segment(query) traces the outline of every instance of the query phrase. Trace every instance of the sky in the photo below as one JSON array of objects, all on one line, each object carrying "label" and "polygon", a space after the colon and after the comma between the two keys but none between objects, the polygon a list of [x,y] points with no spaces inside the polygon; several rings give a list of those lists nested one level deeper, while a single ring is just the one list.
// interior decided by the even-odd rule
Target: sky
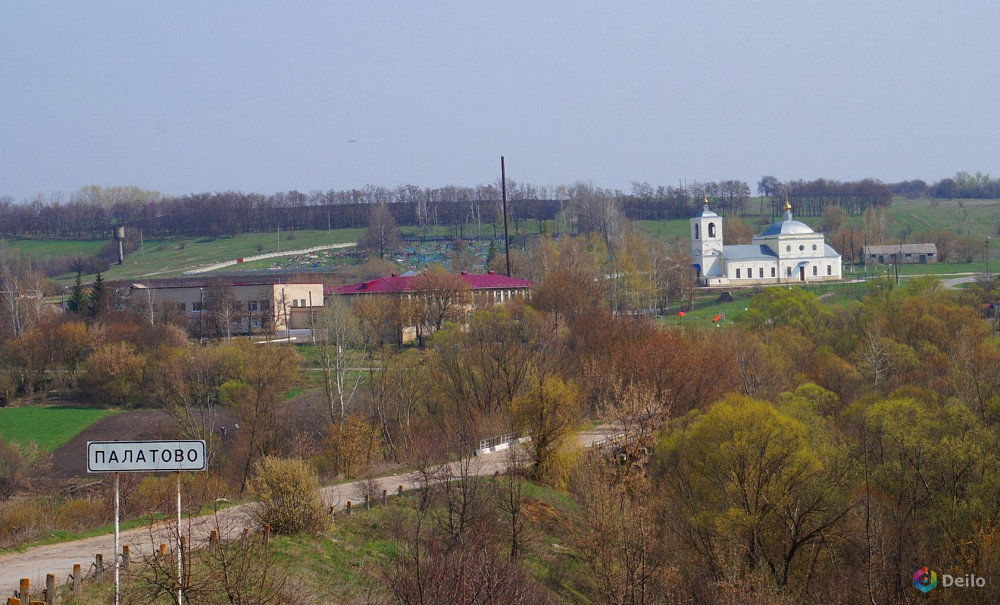
[{"label": "sky", "polygon": [[739,178],[755,189],[760,177],[936,181],[960,170],[994,172],[1000,119],[1000,3],[993,0],[758,0],[627,0],[617,3],[567,0],[485,2],[298,0],[293,2],[213,1],[142,2],[6,0],[0,4],[0,194],[19,200],[92,186],[132,185],[173,195],[230,190],[264,193],[356,188],[367,185],[468,186],[498,182],[500,155],[506,156],[507,178],[540,186],[581,182],[628,191],[634,181],[661,185]]}]

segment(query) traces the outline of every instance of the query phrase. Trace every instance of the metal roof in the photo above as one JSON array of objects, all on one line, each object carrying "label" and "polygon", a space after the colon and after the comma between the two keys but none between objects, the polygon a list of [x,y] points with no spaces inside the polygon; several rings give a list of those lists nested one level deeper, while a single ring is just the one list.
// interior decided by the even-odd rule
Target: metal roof
[{"label": "metal roof", "polygon": [[777,256],[770,248],[764,245],[725,245],[723,249],[723,255],[729,260],[774,260]]},{"label": "metal roof", "polygon": [[936,244],[932,243],[919,243],[917,244],[873,245],[864,246],[864,254],[875,254],[890,255],[899,253],[901,247],[904,254],[937,254]]},{"label": "metal roof", "polygon": [[[413,282],[419,276],[397,276],[393,275],[358,283],[336,287],[336,293],[343,294],[388,293],[418,291]],[[527,280],[499,275],[491,272],[487,274],[470,274],[462,273],[461,277],[472,290],[487,289],[521,289],[533,287],[533,283]]]}]

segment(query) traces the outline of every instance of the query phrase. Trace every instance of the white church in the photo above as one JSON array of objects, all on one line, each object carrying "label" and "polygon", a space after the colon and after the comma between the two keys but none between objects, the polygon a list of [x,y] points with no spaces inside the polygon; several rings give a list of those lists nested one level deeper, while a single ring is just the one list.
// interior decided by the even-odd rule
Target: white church
[{"label": "white church", "polygon": [[823,233],[817,233],[807,225],[793,219],[791,206],[786,198],[783,220],[772,224],[753,239],[751,245],[723,245],[722,217],[710,210],[706,198],[701,212],[691,218],[692,263],[695,269],[698,284],[704,286],[729,286],[841,280],[842,276],[842,263],[840,254],[831,246],[825,243]]}]

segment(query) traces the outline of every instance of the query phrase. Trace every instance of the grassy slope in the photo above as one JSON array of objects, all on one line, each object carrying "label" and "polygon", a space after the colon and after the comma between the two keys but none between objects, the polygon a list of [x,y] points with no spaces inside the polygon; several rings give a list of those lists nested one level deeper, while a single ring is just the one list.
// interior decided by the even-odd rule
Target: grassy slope
[{"label": "grassy slope", "polygon": [[17,239],[15,240],[2,240],[11,248],[16,248],[34,258],[66,257],[79,255],[86,256],[97,253],[106,242],[95,240],[55,240],[33,239]]},{"label": "grassy slope", "polygon": [[[145,240],[143,253],[137,250],[129,254],[121,267],[113,265],[104,276],[110,280],[169,277],[181,275],[185,270],[212,263],[265,253],[279,251],[277,236],[273,233],[254,233],[230,237],[162,240]],[[287,239],[288,234],[283,232],[279,250],[295,250],[321,245],[356,241],[363,231],[359,229],[344,229],[331,231],[320,230],[304,231],[295,231],[293,240]],[[70,282],[73,276],[63,276],[63,281]],[[262,250],[256,250],[259,243]]]},{"label": "grassy slope", "polygon": [[113,411],[88,408],[53,406],[51,407],[25,407],[0,409],[0,434],[4,439],[21,442],[34,441],[45,451],[53,451],[84,429],[105,416],[116,412]]}]

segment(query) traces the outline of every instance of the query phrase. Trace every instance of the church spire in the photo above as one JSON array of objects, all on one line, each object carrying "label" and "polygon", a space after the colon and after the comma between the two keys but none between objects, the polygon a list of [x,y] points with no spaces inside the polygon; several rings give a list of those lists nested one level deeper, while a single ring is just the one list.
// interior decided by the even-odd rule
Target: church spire
[{"label": "church spire", "polygon": [[788,193],[786,190],[785,195],[785,203],[783,209],[785,213],[785,220],[792,220],[792,208],[789,201]]}]

